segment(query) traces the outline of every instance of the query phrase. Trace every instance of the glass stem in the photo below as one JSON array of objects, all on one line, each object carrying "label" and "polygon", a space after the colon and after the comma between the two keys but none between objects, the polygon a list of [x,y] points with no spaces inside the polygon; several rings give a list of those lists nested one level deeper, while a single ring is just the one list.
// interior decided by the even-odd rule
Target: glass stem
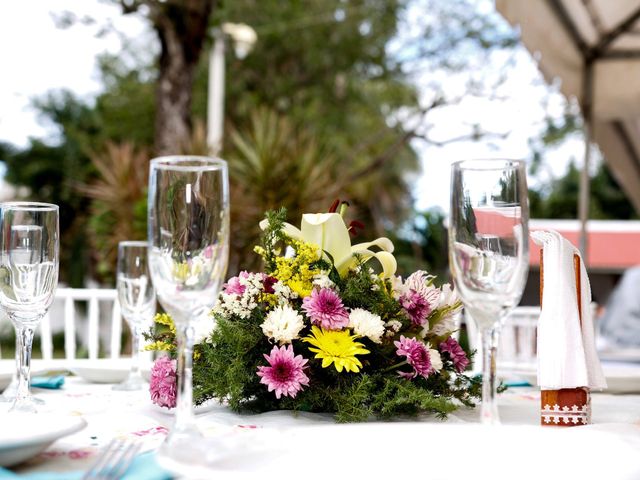
[{"label": "glass stem", "polygon": [[140,370],[140,328],[136,326],[131,328],[132,338],[131,366],[129,377],[132,378],[136,378],[141,377]]},{"label": "glass stem", "polygon": [[17,359],[18,388],[13,409],[23,404],[31,402],[30,389],[30,369],[32,346],[35,328],[34,327],[15,324],[16,328],[17,348],[18,348]]},{"label": "glass stem", "polygon": [[497,385],[496,382],[496,372],[497,348],[499,337],[499,326],[492,328],[483,329],[481,333],[482,337],[483,369],[482,399],[481,410],[481,422],[484,424],[490,424],[494,425],[500,423],[497,405],[496,394]]},{"label": "glass stem", "polygon": [[190,430],[194,424],[193,405],[192,376],[193,358],[194,328],[189,326],[180,326],[177,330],[177,373],[178,377],[177,388],[177,401],[174,431],[178,432],[184,432]]}]

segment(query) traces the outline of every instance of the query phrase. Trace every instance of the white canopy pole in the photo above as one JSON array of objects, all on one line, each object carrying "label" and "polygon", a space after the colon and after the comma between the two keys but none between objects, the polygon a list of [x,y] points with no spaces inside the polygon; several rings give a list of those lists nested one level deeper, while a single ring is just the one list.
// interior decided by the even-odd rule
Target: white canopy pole
[{"label": "white canopy pole", "polygon": [[587,224],[589,216],[590,183],[591,144],[593,137],[593,101],[594,83],[593,79],[594,63],[591,59],[585,59],[582,95],[582,110],[584,122],[585,151],[583,168],[581,172],[578,205],[578,215],[580,222],[580,249],[584,263],[588,268],[588,233]]},{"label": "white canopy pole", "polygon": [[224,36],[222,32],[218,30],[214,34],[215,41],[209,59],[208,99],[207,124],[207,143],[210,151],[215,154],[220,151],[222,145],[224,106],[225,68],[225,46]]}]

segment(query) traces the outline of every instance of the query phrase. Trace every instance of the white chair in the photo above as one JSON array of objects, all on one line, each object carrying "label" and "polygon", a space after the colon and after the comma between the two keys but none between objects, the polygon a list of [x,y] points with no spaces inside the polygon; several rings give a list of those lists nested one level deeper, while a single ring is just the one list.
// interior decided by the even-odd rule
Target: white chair
[{"label": "white chair", "polygon": [[[507,318],[501,331],[498,349],[498,362],[510,367],[517,366],[530,366],[536,363],[536,349],[537,325],[540,314],[540,307],[521,306],[515,308]],[[470,347],[478,351],[476,358],[479,362],[481,358],[481,339],[474,321],[465,312],[464,319]]]},{"label": "white chair", "polygon": [[[63,321],[65,360],[72,360],[76,358],[77,350],[77,335],[84,333],[83,337],[87,347],[89,359],[99,359],[101,346],[100,338],[110,331],[108,358],[115,359],[121,356],[122,319],[116,289],[92,289],[57,288],[52,307],[40,323],[40,343],[43,360],[49,360],[53,359],[53,345],[52,338],[53,328],[58,327]],[[79,303],[86,303],[87,307],[86,319],[80,316],[77,307]],[[106,329],[101,327],[101,320],[110,320],[110,326]]]}]

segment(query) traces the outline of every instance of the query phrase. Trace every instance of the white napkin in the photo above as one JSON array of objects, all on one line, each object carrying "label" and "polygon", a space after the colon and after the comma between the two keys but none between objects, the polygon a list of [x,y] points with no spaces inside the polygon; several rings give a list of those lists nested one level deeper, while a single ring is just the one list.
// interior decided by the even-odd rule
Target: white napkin
[{"label": "white napkin", "polygon": [[530,234],[536,243],[543,246],[544,276],[542,309],[537,330],[538,370],[538,385],[543,389],[552,389],[586,387],[597,389],[606,388],[606,383],[596,350],[591,310],[591,289],[585,266],[580,256],[581,294],[582,328],[576,300],[577,293],[573,258],[574,254],[580,255],[578,250],[556,231],[535,231]]}]

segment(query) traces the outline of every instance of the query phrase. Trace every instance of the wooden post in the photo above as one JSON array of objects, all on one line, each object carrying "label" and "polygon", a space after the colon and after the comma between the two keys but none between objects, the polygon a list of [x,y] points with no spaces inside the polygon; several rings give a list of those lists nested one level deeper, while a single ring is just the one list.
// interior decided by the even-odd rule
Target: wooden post
[{"label": "wooden post", "polygon": [[[567,388],[552,390],[541,390],[540,423],[544,426],[561,426],[565,427],[591,424],[590,389],[586,387]],[[576,298],[581,328],[582,326],[581,281],[580,256],[573,254],[577,298]],[[542,307],[544,282],[543,250],[540,250],[540,302]]]}]

